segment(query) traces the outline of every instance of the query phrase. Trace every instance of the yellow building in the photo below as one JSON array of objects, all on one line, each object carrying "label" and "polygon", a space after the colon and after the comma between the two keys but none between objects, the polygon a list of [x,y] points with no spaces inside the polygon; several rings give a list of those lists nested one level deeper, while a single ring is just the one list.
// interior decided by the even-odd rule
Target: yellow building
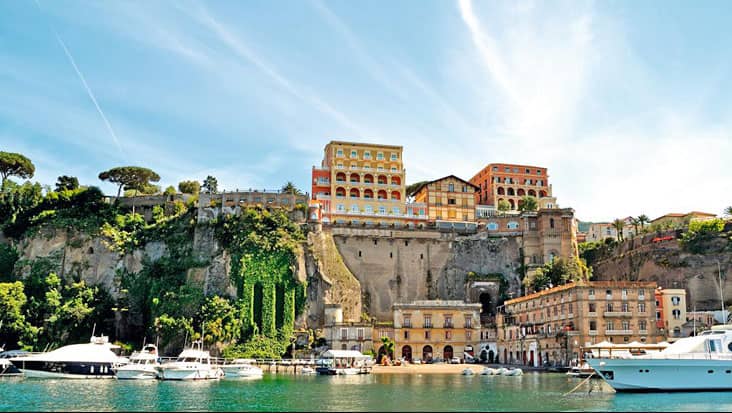
[{"label": "yellow building", "polygon": [[405,198],[405,174],[402,157],[403,147],[398,146],[336,141],[332,141],[324,148],[324,157],[320,168],[313,167],[312,176],[312,189],[313,199],[319,201],[322,206],[322,222],[328,224],[388,224],[396,222],[403,223],[410,219],[414,221],[426,220],[425,210],[418,205],[407,208]]},{"label": "yellow building", "polygon": [[428,217],[430,221],[452,221],[475,222],[475,194],[480,188],[467,181],[461,179],[453,175],[451,175],[432,181],[424,183],[409,196],[413,196],[416,203],[422,203],[426,204]]},{"label": "yellow building", "polygon": [[394,357],[412,361],[417,359],[426,360],[444,360],[448,362],[455,356],[462,360],[465,352],[474,357],[479,345],[481,329],[480,322],[481,303],[467,303],[455,300],[419,300],[411,303],[393,304],[394,326]]},{"label": "yellow building", "polygon": [[657,228],[675,228],[687,225],[692,221],[702,221],[716,218],[715,214],[696,211],[692,211],[686,214],[680,213],[669,213],[659,217],[651,221],[651,225]]},{"label": "yellow building", "polygon": [[658,287],[655,292],[657,324],[659,328],[663,328],[668,341],[674,341],[682,336],[683,325],[687,322],[686,301],[686,289],[665,289]]},{"label": "yellow building", "polygon": [[604,341],[620,344],[636,341],[652,344],[665,340],[656,326],[654,298],[656,282],[624,281],[596,281],[580,283],[571,283],[506,301],[496,317],[498,333],[499,362],[536,366],[549,365],[566,365],[582,356],[582,348]]}]

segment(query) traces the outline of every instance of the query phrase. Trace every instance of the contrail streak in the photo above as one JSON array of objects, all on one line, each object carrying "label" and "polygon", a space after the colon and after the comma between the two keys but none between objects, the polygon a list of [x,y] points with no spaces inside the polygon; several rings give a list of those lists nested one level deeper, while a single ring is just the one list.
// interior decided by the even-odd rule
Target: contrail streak
[{"label": "contrail streak", "polygon": [[[103,120],[113,140],[120,152],[125,158],[125,153],[111,124],[103,112],[85,78],[79,68],[78,68],[72,55],[61,38],[56,30],[52,26],[51,28],[58,42],[62,48],[78,76],[82,83],[89,97],[94,104],[99,114]],[[35,0],[35,2],[41,12],[42,12],[39,2]]]}]

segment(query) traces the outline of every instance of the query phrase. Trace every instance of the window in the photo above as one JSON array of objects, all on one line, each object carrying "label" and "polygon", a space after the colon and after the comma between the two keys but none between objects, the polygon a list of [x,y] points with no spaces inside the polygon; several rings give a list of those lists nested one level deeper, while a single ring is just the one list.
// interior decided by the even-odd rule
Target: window
[{"label": "window", "polygon": [[673,296],[671,300],[673,305],[676,306],[678,306],[680,302],[680,297],[678,296]]},{"label": "window", "polygon": [[679,309],[675,309],[672,311],[672,315],[675,320],[679,320],[681,315],[681,311]]},{"label": "window", "polygon": [[643,298],[644,300],[645,291],[644,289],[640,289],[638,292],[638,299],[642,300]]},{"label": "window", "polygon": [[621,304],[621,311],[624,312],[629,312],[629,310],[628,303],[625,302]]},{"label": "window", "polygon": [[359,212],[359,210],[358,205],[352,205],[351,208],[351,212],[355,212],[355,213]]},{"label": "window", "polygon": [[449,198],[448,201],[448,205],[456,205],[456,199],[452,198]]},{"label": "window", "polygon": [[627,331],[631,330],[630,329],[630,322],[628,321],[622,321],[622,330]]},{"label": "window", "polygon": [[392,213],[395,215],[400,215],[401,212],[399,207],[393,207],[392,209]]},{"label": "window", "polygon": [[344,212],[345,210],[345,208],[344,204],[337,204],[336,206],[336,210],[340,212]]},{"label": "window", "polygon": [[589,330],[592,331],[596,331],[597,329],[597,322],[595,321],[590,321],[589,324]]},{"label": "window", "polygon": [[373,207],[370,205],[366,205],[364,208],[365,212],[369,214],[373,213]]},{"label": "window", "polygon": [[646,309],[645,304],[646,303],[640,302],[638,304],[638,312],[641,313],[645,313]]},{"label": "window", "polygon": [[445,332],[445,339],[447,340],[451,340],[452,336],[452,331],[448,330],[446,331]]},{"label": "window", "polygon": [[511,222],[508,222],[507,227],[509,229],[517,229],[519,226],[518,222],[513,221],[509,221]]},{"label": "window", "polygon": [[466,331],[466,340],[471,340],[472,338],[472,331]]},{"label": "window", "polygon": [[350,158],[354,159],[358,157],[357,152],[358,151],[352,150],[350,156]]},{"label": "window", "polygon": [[384,160],[384,156],[383,152],[378,152],[377,155],[376,159],[379,160]]},{"label": "window", "polygon": [[647,327],[647,324],[645,320],[641,320],[638,322],[639,330],[642,331],[646,331]]},{"label": "window", "polygon": [[454,184],[452,183],[451,182],[448,186],[448,192],[454,192]]},{"label": "window", "polygon": [[343,151],[342,149],[338,149],[336,153],[336,156],[339,157],[343,157]]},{"label": "window", "polygon": [[430,333],[432,332],[429,331],[425,331],[425,340],[429,340],[431,337]]},{"label": "window", "polygon": [[594,298],[595,293],[594,289],[589,289],[588,292],[588,296]]},{"label": "window", "polygon": [[528,174],[530,173],[530,169],[526,168],[528,169],[525,169],[525,173]]},{"label": "window", "polygon": [[432,326],[431,319],[431,315],[425,315],[424,318],[424,328],[431,328]]},{"label": "window", "polygon": [[407,316],[405,316],[404,321],[404,328],[411,328],[412,326],[411,321],[411,317]]},{"label": "window", "polygon": [[608,289],[607,291],[606,289],[606,299],[611,299],[612,297],[612,290]]},{"label": "window", "polygon": [[613,312],[613,304],[611,303],[607,303],[607,307],[606,311],[609,312]]},{"label": "window", "polygon": [[606,325],[606,330],[612,331],[613,329],[614,331],[614,323],[612,321],[608,321]]},{"label": "window", "polygon": [[498,224],[495,222],[489,222],[487,226],[488,230],[497,230],[498,228]]},{"label": "window", "polygon": [[472,318],[470,315],[466,315],[465,318],[465,328],[472,328]]},{"label": "window", "polygon": [[453,328],[452,317],[451,315],[445,315],[444,318],[444,328]]},{"label": "window", "polygon": [[341,341],[346,341],[348,338],[348,331],[346,328],[342,328],[340,329],[341,337]]},{"label": "window", "polygon": [[537,175],[541,175],[541,170],[537,170]]},{"label": "window", "polygon": [[370,151],[364,151],[364,159],[370,159],[371,157]]},{"label": "window", "polygon": [[386,214],[386,208],[383,206],[379,206],[379,214],[383,214],[382,215]]},{"label": "window", "polygon": [[391,161],[397,161],[398,159],[398,154],[394,153],[392,153],[391,156]]},{"label": "window", "polygon": [[407,340],[409,339],[409,332],[410,331],[406,330],[404,332],[404,339]]},{"label": "window", "polygon": [[662,312],[658,311],[656,313],[656,320],[661,320],[661,313]]},{"label": "window", "polygon": [[628,292],[628,290],[627,289],[623,289],[621,293],[621,297],[623,298],[627,298]]}]

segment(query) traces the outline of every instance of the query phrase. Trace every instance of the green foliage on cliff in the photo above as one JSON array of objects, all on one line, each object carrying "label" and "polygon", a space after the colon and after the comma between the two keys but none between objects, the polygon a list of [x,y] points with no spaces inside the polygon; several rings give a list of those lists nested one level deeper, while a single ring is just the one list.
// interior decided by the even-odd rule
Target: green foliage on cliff
[{"label": "green foliage on cliff", "polygon": [[721,219],[711,219],[713,220],[695,221],[690,222],[687,230],[682,235],[680,242],[684,248],[693,253],[700,254],[709,250],[709,242],[720,234],[724,230],[725,222]]},{"label": "green foliage on cliff", "polygon": [[568,282],[578,282],[590,280],[592,273],[591,268],[588,268],[584,261],[576,257],[572,257],[568,259],[560,258],[556,258],[551,262],[545,264],[525,278],[523,282],[526,287],[534,291],[539,291],[548,287],[554,287],[565,284]]}]

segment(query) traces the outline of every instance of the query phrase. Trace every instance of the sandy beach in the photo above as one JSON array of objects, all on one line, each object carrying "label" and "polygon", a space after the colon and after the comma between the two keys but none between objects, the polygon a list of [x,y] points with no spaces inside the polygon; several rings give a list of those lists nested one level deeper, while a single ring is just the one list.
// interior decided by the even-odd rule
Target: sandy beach
[{"label": "sandy beach", "polygon": [[466,368],[472,369],[474,373],[479,374],[486,366],[473,364],[453,364],[439,363],[437,364],[408,364],[400,366],[374,366],[372,373],[375,374],[460,374]]}]

